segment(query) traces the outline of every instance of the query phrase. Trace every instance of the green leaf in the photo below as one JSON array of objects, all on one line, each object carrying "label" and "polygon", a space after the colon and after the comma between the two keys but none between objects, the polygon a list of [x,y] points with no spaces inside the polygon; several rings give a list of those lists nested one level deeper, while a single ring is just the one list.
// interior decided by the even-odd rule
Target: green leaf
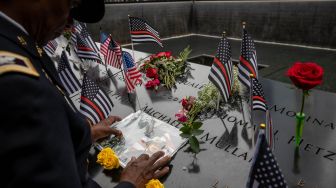
[{"label": "green leaf", "polygon": [[186,134],[190,133],[191,129],[189,126],[185,125],[184,126],[180,128],[180,130],[181,132]]},{"label": "green leaf", "polygon": [[194,130],[197,129],[199,129],[202,125],[204,123],[200,122],[193,122],[192,125]]},{"label": "green leaf", "polygon": [[190,46],[188,46],[179,54],[179,58],[183,61],[181,62],[185,62],[187,59],[192,50],[191,51]]},{"label": "green leaf", "polygon": [[184,138],[189,138],[190,136],[190,134],[181,133],[180,136]]},{"label": "green leaf", "polygon": [[189,136],[189,143],[191,148],[193,152],[198,153],[199,153],[200,150],[199,143],[196,137],[195,136],[191,136],[190,138]]},{"label": "green leaf", "polygon": [[204,131],[205,130],[192,130],[191,134],[195,136],[201,135]]}]

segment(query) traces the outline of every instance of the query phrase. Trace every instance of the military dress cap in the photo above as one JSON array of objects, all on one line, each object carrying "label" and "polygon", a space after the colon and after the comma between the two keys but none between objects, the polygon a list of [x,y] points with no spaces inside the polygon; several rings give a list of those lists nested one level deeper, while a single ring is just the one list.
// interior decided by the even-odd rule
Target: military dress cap
[{"label": "military dress cap", "polygon": [[90,23],[94,23],[99,21],[104,17],[105,11],[105,7],[104,0],[81,0],[81,2],[79,6],[75,8],[71,9],[70,13],[71,17],[81,22]]}]

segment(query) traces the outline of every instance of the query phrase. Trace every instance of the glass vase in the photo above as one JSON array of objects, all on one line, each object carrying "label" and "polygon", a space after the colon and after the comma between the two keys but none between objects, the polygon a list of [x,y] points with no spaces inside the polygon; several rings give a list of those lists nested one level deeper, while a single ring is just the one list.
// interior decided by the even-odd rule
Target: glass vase
[{"label": "glass vase", "polygon": [[296,116],[296,135],[295,140],[296,146],[297,148],[300,144],[302,137],[303,130],[304,124],[305,115],[304,113],[300,114],[302,113],[297,113]]}]

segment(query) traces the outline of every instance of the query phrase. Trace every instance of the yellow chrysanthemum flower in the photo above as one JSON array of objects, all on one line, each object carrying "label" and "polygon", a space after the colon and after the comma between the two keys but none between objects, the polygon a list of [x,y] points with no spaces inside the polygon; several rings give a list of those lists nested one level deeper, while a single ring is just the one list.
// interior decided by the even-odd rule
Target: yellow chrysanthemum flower
[{"label": "yellow chrysanthemum flower", "polygon": [[119,168],[119,160],[117,156],[114,151],[110,148],[105,148],[98,154],[97,159],[97,163],[98,163],[104,167],[104,169],[109,169]]},{"label": "yellow chrysanthemum flower", "polygon": [[146,184],[146,188],[164,188],[164,185],[157,179],[152,179]]}]

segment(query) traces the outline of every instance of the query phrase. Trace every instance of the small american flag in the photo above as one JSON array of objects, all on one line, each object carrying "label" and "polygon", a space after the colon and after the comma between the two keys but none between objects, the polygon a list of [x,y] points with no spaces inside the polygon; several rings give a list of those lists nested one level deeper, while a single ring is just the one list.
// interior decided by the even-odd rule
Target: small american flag
[{"label": "small american flag", "polygon": [[122,61],[122,57],[121,47],[117,42],[113,40],[111,36],[109,36],[101,46],[101,52],[104,56],[105,62],[105,64],[110,65],[114,67],[120,69],[121,67]]},{"label": "small american flag", "polygon": [[142,83],[141,74],[137,68],[136,64],[134,62],[132,57],[130,53],[126,52],[122,52],[123,65],[125,76],[125,81],[127,89],[129,93],[133,92],[135,88],[135,85],[140,84]]},{"label": "small american flag", "polygon": [[214,59],[214,61],[210,70],[209,79],[219,90],[225,102],[226,101],[227,101],[231,94],[231,93],[233,78],[232,64],[231,57],[231,47],[227,38],[223,36],[218,46],[217,53]]},{"label": "small american flag", "polygon": [[69,95],[72,94],[80,89],[81,85],[77,78],[72,71],[66,54],[64,50],[61,55],[61,57],[60,61],[58,65],[58,69],[57,71],[62,83],[66,90]]},{"label": "small american flag", "polygon": [[76,36],[76,43],[75,51],[80,59],[82,60],[86,60],[93,61],[99,63],[101,63],[101,60],[99,54],[99,50],[97,46],[93,40],[92,39],[85,25],[81,23],[79,23],[74,27],[73,31]]},{"label": "small american flag", "polygon": [[43,48],[47,53],[49,56],[53,56],[54,55],[56,50],[58,46],[58,44],[56,40],[52,40],[48,42],[47,45],[46,44]]},{"label": "small american flag", "polygon": [[81,32],[83,28],[81,23],[77,21],[74,21],[73,25],[71,29],[71,40],[75,47],[76,45],[77,37],[78,33],[80,33]]},{"label": "small american flag", "polygon": [[108,51],[109,43],[110,45],[111,38],[109,35],[105,40],[101,39],[103,40],[100,46],[100,53],[104,56],[106,56]]},{"label": "small american flag", "polygon": [[87,43],[87,41],[84,37],[84,36],[79,35],[77,36],[77,40],[76,42],[77,46],[75,49],[76,52],[78,56],[81,60],[87,60],[99,63],[101,63],[101,60],[97,51],[95,51],[94,47],[93,47]]},{"label": "small american flag", "polygon": [[273,154],[270,148],[268,147],[264,132],[264,130],[260,130],[257,141],[256,148],[247,184],[247,188],[288,188],[287,183],[285,179]]},{"label": "small american flag", "polygon": [[239,72],[239,79],[246,87],[250,88],[250,83],[249,79],[251,74],[255,75],[253,76],[257,78],[258,78],[258,69],[256,51],[254,42],[251,36],[247,33],[246,29],[243,29],[243,37],[242,41],[241,50],[240,62],[238,66]]},{"label": "small american flag", "polygon": [[268,109],[264,95],[263,89],[261,84],[259,82],[257,78],[253,78],[252,76],[251,80],[252,84],[252,109],[254,110],[258,110],[265,111],[266,113],[267,107]]},{"label": "small american flag", "polygon": [[140,18],[134,17],[129,17],[130,28],[130,32],[132,41],[136,43],[141,42],[155,42],[161,46],[162,47],[163,46],[158,32],[153,28],[144,20]]},{"label": "small american flag", "polygon": [[109,37],[109,35],[103,32],[100,32],[100,36],[99,40],[101,44],[105,44],[104,43]]},{"label": "small american flag", "polygon": [[104,119],[106,119],[111,112],[112,110],[113,104],[108,95],[104,93],[95,82],[89,79],[85,73],[84,75],[83,82],[82,91],[80,99],[80,112],[85,116],[90,119],[93,124],[95,124]]}]

